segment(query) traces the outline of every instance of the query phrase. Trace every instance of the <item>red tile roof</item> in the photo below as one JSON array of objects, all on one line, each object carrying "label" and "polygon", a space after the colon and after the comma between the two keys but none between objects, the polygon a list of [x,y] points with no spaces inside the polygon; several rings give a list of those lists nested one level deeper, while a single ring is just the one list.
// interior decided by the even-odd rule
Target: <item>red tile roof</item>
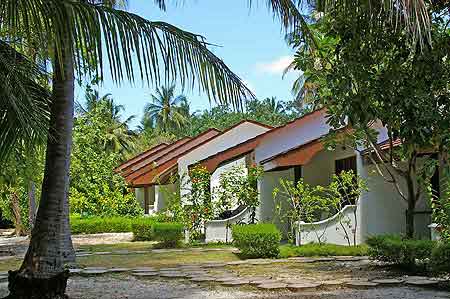
[{"label": "red tile roof", "polygon": [[[135,171],[126,177],[128,182],[135,186],[139,186],[152,184],[156,184],[159,176],[173,169],[180,157],[186,154],[208,142],[222,135],[244,123],[252,123],[256,125],[270,129],[274,128],[273,127],[251,120],[243,120],[221,132],[215,129],[211,129],[195,137],[184,145],[176,149],[162,159],[159,159],[150,164],[146,164],[145,166],[141,167],[139,171]],[[212,131],[217,132],[209,138],[200,138],[207,133]]]},{"label": "red tile roof", "polygon": [[242,156],[251,152],[266,138],[273,135],[273,134],[277,134],[284,130],[289,130],[293,127],[299,126],[322,114],[326,112],[326,108],[322,108],[306,114],[301,117],[294,120],[282,126],[273,129],[248,140],[230,148],[209,157],[199,162],[200,164],[208,169],[208,171],[212,172],[221,164],[228,161],[236,159]]}]

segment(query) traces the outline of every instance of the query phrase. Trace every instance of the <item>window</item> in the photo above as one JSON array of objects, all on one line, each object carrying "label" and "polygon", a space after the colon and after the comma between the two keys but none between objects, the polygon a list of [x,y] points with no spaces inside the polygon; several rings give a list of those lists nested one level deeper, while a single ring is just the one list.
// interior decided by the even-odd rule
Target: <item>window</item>
[{"label": "window", "polygon": [[[341,159],[335,161],[335,174],[338,175],[343,171],[347,171],[346,172],[351,170],[355,176],[355,180],[356,180],[357,170],[356,160],[356,156],[352,156],[352,157]],[[356,200],[356,198],[349,198],[350,196],[349,197],[350,190],[344,190],[344,189],[339,191],[344,199],[344,204],[343,202],[344,207],[346,205],[355,204]]]},{"label": "window", "polygon": [[352,157],[341,159],[335,161],[335,174],[339,174],[343,171],[347,171],[352,170],[355,175],[357,174],[356,160],[356,156],[352,156]]},{"label": "window", "polygon": [[297,184],[301,178],[302,176],[301,166],[295,166],[294,169],[294,182],[296,186]]}]

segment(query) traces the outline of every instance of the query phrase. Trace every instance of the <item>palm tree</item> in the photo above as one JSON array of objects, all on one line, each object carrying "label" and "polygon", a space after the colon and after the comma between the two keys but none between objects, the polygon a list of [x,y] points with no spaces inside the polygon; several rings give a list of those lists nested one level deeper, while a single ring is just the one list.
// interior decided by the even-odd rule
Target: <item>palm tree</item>
[{"label": "palm tree", "polygon": [[282,101],[279,101],[275,98],[277,97],[271,97],[263,100],[263,103],[268,109],[272,114],[276,115],[285,113],[285,108]]},{"label": "palm tree", "polygon": [[163,132],[171,132],[174,130],[183,128],[187,124],[189,116],[189,106],[187,99],[184,95],[175,96],[174,92],[175,90],[175,86],[174,84],[169,87],[156,88],[156,94],[151,94],[152,103],[147,104],[144,109],[144,118],[143,123],[151,124],[151,127],[159,129]]}]

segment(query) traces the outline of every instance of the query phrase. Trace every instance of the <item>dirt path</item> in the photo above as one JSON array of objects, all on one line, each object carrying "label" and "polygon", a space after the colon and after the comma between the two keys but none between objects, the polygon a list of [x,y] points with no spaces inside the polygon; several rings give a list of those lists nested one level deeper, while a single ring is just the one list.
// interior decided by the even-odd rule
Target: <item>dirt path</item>
[{"label": "dirt path", "polygon": [[[365,290],[339,289],[328,291],[320,291],[296,293],[288,291],[260,291],[252,287],[240,288],[230,288],[205,284],[196,284],[181,280],[164,280],[160,279],[146,280],[137,279],[129,275],[125,280],[121,276],[107,275],[99,277],[92,278],[78,277],[73,277],[69,281],[67,293],[71,299],[165,299],[174,298],[197,299],[212,299],[239,298],[246,299],[253,298],[264,299],[275,298],[324,299],[379,299],[383,298],[396,299],[450,299],[450,293],[442,291],[408,287],[390,287]],[[0,297],[7,296],[7,283],[0,283]]]}]

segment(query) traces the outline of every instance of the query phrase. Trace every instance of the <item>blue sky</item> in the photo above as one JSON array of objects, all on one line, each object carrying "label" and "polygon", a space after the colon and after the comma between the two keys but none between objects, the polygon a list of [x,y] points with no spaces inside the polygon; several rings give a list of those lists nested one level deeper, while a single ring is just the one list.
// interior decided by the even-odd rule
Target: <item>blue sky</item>
[{"label": "blue sky", "polygon": [[[246,0],[207,0],[187,1],[183,4],[169,4],[166,12],[160,11],[150,0],[129,0],[128,10],[153,21],[158,20],[167,22],[186,30],[205,36],[208,42],[221,46],[219,47],[210,47],[212,51],[224,61],[235,73],[239,75],[258,98],[262,99],[266,97],[276,96],[279,100],[290,100],[292,96],[290,90],[296,74],[290,73],[282,79],[282,71],[293,55],[293,51],[286,45],[280,24],[274,19],[262,1],[254,1],[254,6],[249,10]],[[111,93],[116,102],[125,106],[124,116],[136,115],[137,117],[133,125],[138,125],[141,118],[144,105],[151,100],[149,95],[154,91],[138,81],[134,84],[124,83],[117,87],[106,73],[104,82],[100,89],[100,94]],[[210,108],[210,104],[206,94],[199,94],[198,90],[190,91],[186,89],[183,93],[187,96],[193,110]],[[83,88],[77,88],[76,95],[78,101],[83,102],[84,95]]]}]

